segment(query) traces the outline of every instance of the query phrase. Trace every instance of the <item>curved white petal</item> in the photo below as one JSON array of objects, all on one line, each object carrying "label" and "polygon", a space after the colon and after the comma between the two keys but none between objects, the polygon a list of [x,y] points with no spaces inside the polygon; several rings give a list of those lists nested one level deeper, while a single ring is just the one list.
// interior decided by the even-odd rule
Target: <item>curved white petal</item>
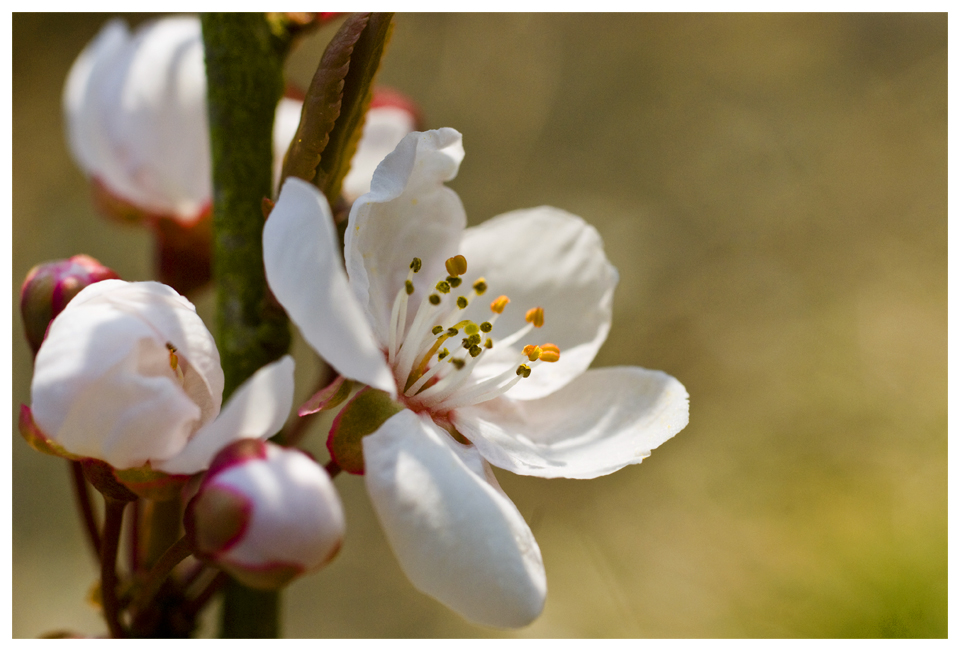
[{"label": "curved white petal", "polygon": [[97,89],[105,67],[111,66],[130,38],[125,22],[114,18],[105,25],[94,39],[84,49],[72,65],[64,87],[63,100],[68,144],[72,155],[83,171],[89,176],[99,176],[102,158],[108,154],[109,150],[98,107]]},{"label": "curved white petal", "polygon": [[549,396],[535,400],[513,400],[503,397],[476,406],[457,410],[452,418],[457,430],[470,440],[490,463],[515,473],[549,478],[560,477],[587,479],[611,473],[629,464],[639,463],[657,447],[685,427],[689,420],[688,393],[680,382],[665,373],[634,367],[614,367],[588,371],[575,381]]},{"label": "curved white petal", "polygon": [[265,439],[280,430],[289,415],[293,400],[294,386],[294,359],[288,355],[275,362],[264,366],[237,388],[216,420],[199,429],[180,452],[171,458],[153,464],[152,468],[173,474],[191,474],[205,469],[216,454],[229,443],[244,438],[254,438]]},{"label": "curved white petal", "polygon": [[[413,257],[419,257],[424,265],[413,281],[416,289],[410,300],[415,307],[438,281],[446,277],[444,261],[457,253],[461,233],[466,223],[465,212],[458,195],[443,184],[456,176],[463,154],[461,135],[452,128],[410,133],[378,166],[371,182],[371,191],[355,201],[352,207],[345,236],[345,257],[352,290],[367,313],[379,342],[384,345],[388,342],[390,312],[397,292],[403,287]],[[408,324],[413,321],[416,309],[407,312]]]},{"label": "curved white petal", "polygon": [[298,565],[307,570],[319,568],[339,549],[345,530],[344,516],[339,496],[328,474],[319,465],[300,450],[285,448],[267,443],[265,460],[255,459],[233,465],[214,476],[209,485],[225,487],[245,497],[251,505],[250,519],[241,539],[218,558],[220,562],[237,563],[247,567],[260,567],[280,562]]},{"label": "curved white petal", "polygon": [[[485,353],[473,374],[480,380],[516,366],[520,351],[525,344],[554,343],[562,350],[557,363],[538,363],[529,377],[518,383],[507,395],[517,399],[539,398],[559,389],[587,369],[607,336],[611,321],[613,292],[618,280],[618,273],[605,256],[602,241],[596,230],[579,217],[553,207],[544,206],[507,213],[465,230],[460,250],[468,262],[468,282],[482,275],[489,285],[486,293],[466,309],[465,317],[480,322],[490,318],[489,302],[501,295],[506,295],[512,300],[497,321],[491,334],[495,347]],[[525,326],[524,318],[528,309],[539,306],[544,308],[544,327],[531,332],[511,347],[497,346],[496,342]]]},{"label": "curved white petal", "polygon": [[351,161],[350,170],[343,181],[342,192],[347,201],[353,201],[370,190],[372,177],[377,167],[384,158],[393,151],[403,138],[415,129],[415,116],[409,111],[396,106],[370,107],[366,115],[362,136],[358,144],[356,153]]},{"label": "curved white petal", "polygon": [[275,192],[280,191],[278,186],[285,156],[290,144],[298,129],[302,110],[302,102],[291,98],[283,97],[278,104],[275,113],[273,135],[273,176]]},{"label": "curved white petal", "polygon": [[341,264],[337,235],[326,198],[313,186],[297,178],[289,178],[285,183],[279,198],[264,227],[263,243],[266,277],[272,291],[309,344],[342,375],[396,395],[396,386],[383,354],[378,346],[362,309],[349,289],[346,274]]},{"label": "curved white petal", "polygon": [[89,286],[79,293],[68,305],[65,312],[96,305],[108,305],[146,323],[161,341],[173,345],[184,368],[185,377],[184,389],[201,408],[202,422],[212,420],[220,410],[224,383],[218,350],[212,335],[196,313],[195,306],[187,299],[168,286],[153,281],[131,282],[107,280]]},{"label": "curved white petal", "polygon": [[539,548],[519,511],[500,489],[490,469],[473,448],[459,444],[427,418],[406,409],[386,421],[375,433],[364,438],[365,481],[375,510],[403,570],[415,586],[472,621],[495,627],[521,627],[529,623],[541,613],[546,593],[546,580]]},{"label": "curved white petal", "polygon": [[31,388],[34,420],[45,433],[73,454],[101,459],[120,469],[139,466],[152,459],[165,458],[179,451],[202,420],[200,408],[181,387],[170,366],[166,341],[145,321],[107,302],[92,301],[75,308],[71,304],[52,322],[48,335],[37,356]]}]

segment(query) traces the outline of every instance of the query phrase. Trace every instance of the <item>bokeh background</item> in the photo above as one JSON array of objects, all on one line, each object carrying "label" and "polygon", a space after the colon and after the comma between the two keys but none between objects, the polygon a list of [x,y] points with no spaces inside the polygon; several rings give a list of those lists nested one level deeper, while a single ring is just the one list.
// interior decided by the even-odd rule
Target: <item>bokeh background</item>
[{"label": "bokeh background", "polygon": [[[345,548],[330,568],[298,582],[284,594],[283,624],[287,636],[752,637],[945,637],[947,630],[947,15],[849,15],[433,15],[400,15],[379,81],[417,99],[429,127],[452,126],[463,132],[467,156],[454,182],[473,224],[514,208],[551,204],[581,215],[598,228],[620,273],[612,331],[594,366],[629,364],[664,370],[683,381],[692,397],[690,426],[641,464],[592,481],[536,479],[497,473],[540,541],[550,588],[543,616],[527,629],[510,633],[473,626],[410,586],[385,543],[359,477],[337,477],[349,521]],[[151,278],[152,248],[148,233],[106,222],[94,214],[86,182],[66,152],[59,99],[69,64],[107,18],[95,15],[13,15],[13,407],[29,402],[30,357],[16,307],[20,281],[33,264],[82,252],[93,255],[131,281]],[[65,462],[30,451],[17,434],[13,409],[13,635],[26,638],[63,628],[99,635],[105,628],[85,599],[96,572],[72,507]],[[336,24],[308,39],[289,61],[289,78],[305,87]],[[298,339],[300,390],[304,395],[318,367]],[[325,460],[323,423],[314,427],[309,444]],[[202,315],[211,317],[212,291],[196,297]]]}]

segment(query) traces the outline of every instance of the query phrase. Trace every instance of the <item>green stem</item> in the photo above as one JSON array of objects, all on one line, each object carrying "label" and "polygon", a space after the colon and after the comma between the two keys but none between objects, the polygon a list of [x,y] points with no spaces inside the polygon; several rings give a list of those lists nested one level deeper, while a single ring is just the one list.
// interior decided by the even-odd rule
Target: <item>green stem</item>
[{"label": "green stem", "polygon": [[[289,349],[290,335],[286,315],[269,297],[262,263],[262,198],[272,196],[272,133],[275,108],[283,91],[282,56],[263,14],[205,14],[201,15],[208,85],[208,113],[211,142],[213,188],[214,274],[217,284],[217,340],[225,377],[224,400],[257,369],[283,355]],[[221,634],[223,638],[276,636],[279,631],[278,594],[250,590],[230,581],[226,587]]]}]

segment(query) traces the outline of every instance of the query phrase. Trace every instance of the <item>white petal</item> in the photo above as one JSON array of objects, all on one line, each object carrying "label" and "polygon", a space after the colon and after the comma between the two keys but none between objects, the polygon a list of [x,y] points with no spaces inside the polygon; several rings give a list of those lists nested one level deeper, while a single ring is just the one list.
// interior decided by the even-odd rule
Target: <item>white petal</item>
[{"label": "white petal", "polygon": [[202,409],[202,423],[212,420],[220,411],[224,381],[219,355],[213,336],[196,313],[195,305],[167,285],[151,281],[133,283],[117,280],[108,280],[85,287],[68,305],[64,312],[94,305],[109,305],[145,322],[162,342],[172,344],[177,350],[177,354],[184,365],[185,379],[184,389]]},{"label": "white petal", "polygon": [[634,367],[615,367],[588,371],[575,381],[549,396],[535,400],[513,400],[503,397],[476,406],[456,410],[453,421],[458,431],[471,441],[490,463],[515,473],[549,478],[560,477],[587,479],[611,473],[629,464],[639,463],[657,447],[685,427],[689,419],[688,394],[682,384],[666,373]]},{"label": "white petal", "polygon": [[[345,258],[351,286],[357,298],[368,314],[378,340],[383,344],[389,341],[389,318],[395,296],[404,285],[412,258],[419,257],[424,265],[414,280],[416,290],[410,299],[415,307],[438,281],[446,277],[444,261],[457,253],[461,233],[466,223],[465,213],[458,195],[443,184],[456,176],[463,154],[461,135],[451,128],[432,131],[410,133],[378,166],[371,182],[371,191],[355,201],[352,207],[345,236]],[[416,310],[408,310],[408,325],[413,320]]]},{"label": "white petal", "polygon": [[64,87],[63,102],[68,143],[72,154],[77,163],[88,176],[100,176],[101,159],[110,152],[98,107],[97,90],[105,67],[111,67],[117,55],[131,39],[126,24],[121,19],[113,19],[105,25],[94,39],[85,47],[72,66]]},{"label": "white petal", "polygon": [[294,99],[283,97],[278,104],[275,113],[273,135],[273,176],[275,191],[279,190],[278,185],[285,156],[291,142],[299,126],[302,108],[302,102]]},{"label": "white petal", "polygon": [[520,513],[499,487],[491,471],[473,448],[457,443],[429,419],[405,409],[385,422],[377,432],[364,438],[365,479],[370,497],[390,544],[409,579],[419,589],[476,623],[499,627],[520,627],[530,623],[542,610],[546,592],[546,580],[539,548]]},{"label": "white petal", "polygon": [[[547,395],[563,386],[587,369],[607,336],[611,320],[613,292],[618,280],[617,272],[604,255],[602,240],[596,230],[579,217],[556,208],[546,206],[507,213],[464,231],[461,250],[468,262],[468,279],[484,276],[488,286],[487,292],[465,311],[465,317],[480,322],[490,317],[489,302],[504,293],[512,300],[497,321],[491,334],[494,348],[485,353],[473,374],[480,380],[516,366],[520,351],[525,344],[553,343],[560,347],[561,355],[559,362],[538,364],[530,376],[517,384],[507,395],[517,399],[532,399]],[[496,342],[526,325],[524,318],[528,309],[539,306],[544,308],[544,326],[532,332],[511,347],[497,346]]]},{"label": "white petal", "polygon": [[210,160],[206,107],[206,81],[200,24],[198,18],[178,17],[159,20],[138,29],[128,47],[120,54],[100,90],[103,94],[104,125],[113,146],[113,165],[105,171],[108,187],[142,207],[189,221],[201,211],[211,197]]},{"label": "white petal", "polygon": [[216,420],[199,429],[181,451],[172,458],[153,464],[153,468],[173,474],[191,474],[205,469],[216,454],[229,443],[244,438],[254,438],[265,439],[279,431],[286,421],[292,405],[294,388],[294,360],[288,355],[275,362],[264,366],[237,388]]},{"label": "white petal", "polygon": [[201,410],[181,388],[169,365],[169,354],[164,341],[144,320],[131,315],[108,302],[99,304],[95,301],[73,309],[67,308],[52,323],[46,340],[37,355],[31,389],[34,419],[43,431],[70,452],[103,460],[118,468],[136,467],[154,458],[164,458],[180,450],[201,421]]},{"label": "white petal", "polygon": [[263,237],[264,260],[267,280],[274,294],[308,343],[342,375],[396,395],[396,386],[383,354],[376,342],[365,315],[350,290],[339,252],[338,238],[326,199],[314,186],[296,178],[289,178],[285,183],[278,200],[265,225]]},{"label": "white petal", "polygon": [[247,498],[252,506],[249,522],[240,541],[232,547],[219,559],[249,567],[260,567],[274,563],[292,563],[309,570],[323,565],[340,546],[346,528],[340,499],[327,472],[300,450],[283,448],[267,443],[266,460],[251,460],[231,466],[216,475],[210,484],[229,488]]},{"label": "white petal", "polygon": [[397,106],[370,107],[366,115],[362,136],[351,164],[350,170],[344,179],[342,193],[347,201],[353,201],[370,190],[372,177],[377,167],[384,158],[393,151],[403,138],[415,129],[415,119],[412,113]]}]

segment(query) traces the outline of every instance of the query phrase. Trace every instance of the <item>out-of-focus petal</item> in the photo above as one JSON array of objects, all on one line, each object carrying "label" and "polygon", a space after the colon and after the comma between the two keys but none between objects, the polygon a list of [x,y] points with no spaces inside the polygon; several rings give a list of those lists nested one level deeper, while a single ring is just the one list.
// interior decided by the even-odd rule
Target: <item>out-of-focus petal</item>
[{"label": "out-of-focus petal", "polygon": [[315,187],[297,178],[288,178],[278,200],[265,225],[263,237],[264,260],[267,280],[274,294],[309,344],[342,375],[396,395],[396,386],[383,354],[378,346],[363,310],[350,290],[339,252],[338,239],[329,207],[325,198]]},{"label": "out-of-focus petal", "polygon": [[[384,345],[388,342],[390,313],[396,293],[403,287],[413,257],[421,258],[423,265],[414,282],[416,290],[410,299],[414,307],[430,291],[435,283],[446,276],[444,261],[458,252],[460,236],[466,222],[465,212],[458,195],[443,184],[455,177],[464,154],[460,133],[445,127],[439,130],[409,133],[378,166],[371,182],[371,191],[355,201],[351,210],[345,237],[345,257],[352,290],[367,313],[379,342]],[[411,308],[407,313],[408,325],[413,321],[416,310]]]},{"label": "out-of-focus petal", "polygon": [[419,589],[476,623],[505,628],[522,627],[536,618],[542,610],[546,591],[546,580],[539,548],[521,514],[499,487],[491,470],[473,448],[456,442],[429,419],[406,410],[387,420],[377,432],[362,439],[366,464],[365,479],[370,497],[390,544],[409,579]]},{"label": "out-of-focus petal", "polygon": [[153,468],[173,474],[191,474],[206,468],[214,456],[223,448],[234,441],[246,438],[265,439],[280,430],[289,415],[293,400],[294,386],[294,359],[288,355],[261,368],[235,391],[216,420],[200,428],[180,452],[171,458],[153,464]]},{"label": "out-of-focus petal", "polygon": [[688,393],[680,382],[665,373],[634,367],[612,367],[588,371],[579,378],[551,395],[535,400],[511,400],[505,396],[476,406],[458,409],[452,418],[457,430],[470,440],[490,463],[515,473],[543,477],[592,478],[611,473],[629,464],[639,463],[657,447],[685,427],[689,420]]},{"label": "out-of-focus petal", "polygon": [[[553,343],[561,349],[559,362],[538,364],[530,376],[517,384],[507,395],[517,399],[531,399],[548,395],[568,383],[587,369],[607,336],[611,321],[613,293],[619,276],[604,254],[602,239],[595,229],[579,217],[556,208],[544,206],[504,214],[465,230],[460,250],[468,262],[468,280],[481,276],[485,278],[488,288],[482,299],[478,298],[465,310],[465,317],[480,322],[490,317],[489,302],[500,295],[507,295],[511,301],[499,318],[492,333],[494,347],[485,353],[474,373],[478,381],[516,366],[519,353],[525,344]],[[525,326],[525,313],[532,307],[544,308],[544,325],[511,346],[497,346],[497,341]]]},{"label": "out-of-focus petal", "polygon": [[278,185],[282,169],[284,158],[291,142],[299,126],[303,103],[299,100],[283,97],[277,105],[274,121],[273,138],[273,176],[275,192],[279,191]]}]

